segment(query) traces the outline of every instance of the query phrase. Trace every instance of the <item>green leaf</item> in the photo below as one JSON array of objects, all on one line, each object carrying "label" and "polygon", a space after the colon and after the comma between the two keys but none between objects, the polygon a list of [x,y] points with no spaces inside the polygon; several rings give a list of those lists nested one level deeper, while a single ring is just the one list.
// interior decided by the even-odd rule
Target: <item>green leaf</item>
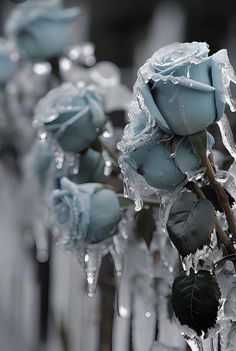
[{"label": "green leaf", "polygon": [[167,229],[171,240],[181,255],[184,257],[191,253],[195,253],[197,249],[201,249],[204,245],[208,245],[210,241],[210,234],[213,228],[214,224],[215,213],[214,208],[210,201],[206,199],[198,199],[196,195],[190,192],[185,192],[175,201],[171,209],[167,223]]},{"label": "green leaf", "polygon": [[144,239],[148,247],[149,247],[152,240],[153,234],[156,229],[156,225],[155,221],[153,217],[152,210],[151,208],[147,209],[143,208],[142,210],[137,213],[136,217],[135,226],[135,230],[137,237]]},{"label": "green leaf", "polygon": [[214,275],[207,271],[201,270],[196,273],[191,268],[190,274],[181,273],[174,281],[172,289],[172,305],[175,313],[182,325],[186,325],[193,329],[200,336],[204,332],[206,333],[208,329],[214,326],[216,321],[219,305],[219,300],[221,295],[219,286]]},{"label": "green leaf", "polygon": [[204,164],[206,163],[207,151],[207,145],[208,141],[207,134],[206,130],[203,130],[203,131],[190,135],[190,140],[196,152]]}]

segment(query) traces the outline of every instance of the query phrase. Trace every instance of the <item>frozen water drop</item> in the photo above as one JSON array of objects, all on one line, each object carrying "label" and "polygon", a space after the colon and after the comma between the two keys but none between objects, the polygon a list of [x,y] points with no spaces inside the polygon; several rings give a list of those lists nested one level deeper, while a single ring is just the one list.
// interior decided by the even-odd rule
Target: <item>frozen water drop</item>
[{"label": "frozen water drop", "polygon": [[113,168],[113,164],[112,164],[111,160],[107,160],[105,161],[104,174],[105,176],[109,176],[111,173]]},{"label": "frozen water drop", "polygon": [[113,127],[110,121],[108,121],[105,126],[104,129],[105,127],[105,129],[102,135],[103,135],[104,138],[112,138],[114,134]]},{"label": "frozen water drop", "polygon": [[124,318],[128,317],[128,313],[127,309],[123,306],[120,306],[119,311],[120,316]]},{"label": "frozen water drop", "polygon": [[141,210],[143,206],[143,202],[141,198],[138,198],[134,200],[135,206],[135,211],[137,211],[137,212]]},{"label": "frozen water drop", "polygon": [[199,338],[195,336],[188,335],[184,335],[184,337],[187,343],[190,347],[192,351],[204,351],[202,343],[202,340]]},{"label": "frozen water drop", "polygon": [[146,312],[145,315],[146,318],[150,318],[152,314],[150,313],[152,312]]},{"label": "frozen water drop", "polygon": [[225,113],[220,120],[217,123],[219,127],[223,143],[225,147],[233,158],[236,159],[236,148],[233,135],[228,118],[227,117]]}]

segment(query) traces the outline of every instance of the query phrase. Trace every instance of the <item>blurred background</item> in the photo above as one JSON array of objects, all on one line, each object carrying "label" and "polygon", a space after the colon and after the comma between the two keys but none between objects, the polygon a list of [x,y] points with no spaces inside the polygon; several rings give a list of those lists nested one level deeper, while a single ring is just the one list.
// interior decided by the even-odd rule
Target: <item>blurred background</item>
[{"label": "blurred background", "polygon": [[[15,242],[15,247],[11,246],[9,237],[9,246],[0,247],[0,262],[1,276],[5,275],[4,286],[0,286],[0,306],[5,306],[7,313],[7,317],[2,307],[0,311],[0,351],[22,350],[73,351],[112,351],[112,332],[113,314],[115,299],[115,281],[111,261],[109,256],[104,259],[99,280],[99,288],[96,295],[92,300],[88,298],[86,292],[83,272],[79,269],[77,262],[58,250],[52,257],[41,262],[35,259],[35,253],[29,238],[24,242],[24,247],[28,248],[28,255],[14,254],[21,251],[22,242]],[[121,70],[122,82],[131,89],[136,79],[137,69],[159,48],[177,41],[206,41],[210,47],[210,54],[227,47],[232,65],[236,68],[236,0],[217,1],[209,0],[144,0],[64,0],[65,7],[77,6],[81,7],[81,14],[78,19],[73,25],[71,36],[72,44],[79,44],[85,41],[90,41],[95,44],[97,61],[108,60],[116,64]],[[0,35],[4,37],[4,25],[10,12],[20,1],[0,0]],[[52,315],[50,306],[59,304],[61,316]],[[57,276],[67,266],[69,271],[64,273],[66,278],[61,283]],[[14,262],[14,272],[8,275],[7,268],[10,259]],[[57,265],[57,273],[52,275],[53,261],[60,262],[62,270]],[[229,115],[235,131],[234,118],[229,111]],[[8,211],[9,226],[13,225]],[[216,137],[216,146],[221,149]],[[20,329],[13,326],[21,324]],[[235,97],[236,90],[231,90]],[[57,289],[56,296],[53,289]],[[6,207],[2,210],[7,212]]]}]

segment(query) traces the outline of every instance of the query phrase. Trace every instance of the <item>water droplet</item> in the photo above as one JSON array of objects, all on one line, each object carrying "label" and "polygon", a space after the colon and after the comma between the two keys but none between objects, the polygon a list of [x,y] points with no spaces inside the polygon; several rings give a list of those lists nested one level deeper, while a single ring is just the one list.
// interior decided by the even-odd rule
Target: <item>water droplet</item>
[{"label": "water droplet", "polygon": [[152,312],[146,312],[145,315],[146,318],[150,318],[152,314],[150,313]]},{"label": "water droplet", "polygon": [[143,206],[143,202],[141,198],[138,198],[134,200],[135,206],[135,211],[137,211],[137,212],[141,210]]},{"label": "water droplet", "polygon": [[121,317],[126,318],[128,315],[129,314],[126,308],[122,306],[120,306],[119,309],[119,313]]}]

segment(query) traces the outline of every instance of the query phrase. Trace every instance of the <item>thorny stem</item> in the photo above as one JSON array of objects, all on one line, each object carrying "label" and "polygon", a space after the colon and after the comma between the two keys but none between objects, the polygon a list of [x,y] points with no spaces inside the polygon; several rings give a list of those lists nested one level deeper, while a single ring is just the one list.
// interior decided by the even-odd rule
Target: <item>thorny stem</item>
[{"label": "thorny stem", "polygon": [[[231,241],[225,232],[222,228],[219,221],[217,217],[215,215],[214,223],[216,231],[228,254],[229,253],[236,253],[236,251]],[[190,184],[192,189],[200,199],[206,199],[206,197],[204,193],[201,188],[196,185],[198,184],[192,183]]]},{"label": "thorny stem", "polygon": [[236,239],[236,224],[234,216],[231,208],[229,203],[229,199],[224,189],[221,185],[216,179],[216,174],[210,161],[207,157],[206,160],[207,174],[211,182],[215,189],[216,193],[220,200],[220,202],[224,210],[229,227],[230,230],[233,234]]}]

